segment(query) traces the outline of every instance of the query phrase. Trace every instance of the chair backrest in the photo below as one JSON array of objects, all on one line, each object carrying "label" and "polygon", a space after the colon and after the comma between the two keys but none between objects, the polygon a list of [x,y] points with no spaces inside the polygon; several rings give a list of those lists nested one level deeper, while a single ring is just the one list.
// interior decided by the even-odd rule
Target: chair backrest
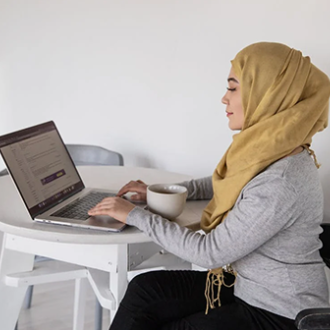
[{"label": "chair backrest", "polygon": [[[109,150],[99,146],[90,145],[74,144],[67,144],[66,146],[68,150],[75,165],[80,166],[84,165],[103,166],[109,165],[118,166],[123,166],[124,164],[123,156],[120,153]],[[3,169],[0,173],[0,177],[8,174],[7,169]]]},{"label": "chair backrest", "polygon": [[99,146],[90,145],[72,144],[67,144],[66,146],[70,154],[75,165],[94,165],[104,166],[106,165],[123,166],[124,164],[123,156],[120,153],[109,150]]},{"label": "chair backrest", "polygon": [[324,231],[320,234],[320,238],[323,244],[323,245],[320,251],[321,256],[323,259],[326,265],[330,268],[330,223],[324,223],[321,225]]}]

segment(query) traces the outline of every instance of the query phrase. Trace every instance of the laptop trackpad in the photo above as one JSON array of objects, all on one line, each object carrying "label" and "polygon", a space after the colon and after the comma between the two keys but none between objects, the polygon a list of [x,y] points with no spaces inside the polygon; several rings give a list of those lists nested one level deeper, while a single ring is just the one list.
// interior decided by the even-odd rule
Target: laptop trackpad
[{"label": "laptop trackpad", "polygon": [[91,228],[95,228],[95,229],[99,228],[103,230],[116,231],[120,231],[127,226],[123,223],[111,217],[105,215],[101,215],[99,216],[94,216],[83,222],[83,226],[87,226]]},{"label": "laptop trackpad", "polygon": [[93,216],[89,218],[84,222],[85,224],[96,225],[102,225],[112,223],[119,223],[121,222],[109,216],[105,215],[99,215],[97,216]]}]

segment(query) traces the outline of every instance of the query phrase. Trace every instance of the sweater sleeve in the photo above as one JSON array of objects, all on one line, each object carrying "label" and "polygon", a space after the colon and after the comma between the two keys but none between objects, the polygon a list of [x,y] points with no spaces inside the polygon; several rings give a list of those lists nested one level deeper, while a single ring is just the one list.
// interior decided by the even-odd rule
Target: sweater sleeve
[{"label": "sweater sleeve", "polygon": [[268,175],[261,175],[251,181],[242,191],[235,205],[224,221],[208,234],[203,234],[189,230],[150,212],[136,207],[128,214],[127,224],[135,226],[148,235],[155,242],[168,251],[190,262],[205,268],[217,268],[236,261],[252,252],[275,235],[291,221],[300,209],[296,205],[297,197],[294,188],[281,177],[272,177]]},{"label": "sweater sleeve", "polygon": [[187,200],[207,200],[212,199],[213,195],[212,177],[210,176],[208,177],[202,178],[194,180],[186,181],[178,184],[187,188],[188,192]]}]

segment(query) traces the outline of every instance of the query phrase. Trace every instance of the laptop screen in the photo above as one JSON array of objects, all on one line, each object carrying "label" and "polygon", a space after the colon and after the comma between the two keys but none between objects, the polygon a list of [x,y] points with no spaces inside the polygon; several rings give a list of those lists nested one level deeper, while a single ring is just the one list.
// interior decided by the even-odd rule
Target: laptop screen
[{"label": "laptop screen", "polygon": [[44,212],[50,208],[84,188],[84,185],[60,136],[55,125],[52,121],[12,133],[0,137],[0,152],[13,179],[29,211],[32,218]]}]

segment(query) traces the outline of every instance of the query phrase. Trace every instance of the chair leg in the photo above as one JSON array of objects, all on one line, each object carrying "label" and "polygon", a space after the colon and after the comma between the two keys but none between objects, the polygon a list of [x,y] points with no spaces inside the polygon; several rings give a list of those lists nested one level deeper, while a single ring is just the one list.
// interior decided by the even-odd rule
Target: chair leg
[{"label": "chair leg", "polygon": [[74,308],[73,329],[74,330],[83,330],[84,328],[84,322],[86,293],[87,286],[88,282],[87,278],[77,278],[75,281],[75,289]]},{"label": "chair leg", "polygon": [[33,288],[33,286],[29,286],[27,290],[25,298],[23,304],[24,309],[29,309],[31,306],[33,291],[34,286]]},{"label": "chair leg", "polygon": [[102,323],[103,309],[98,300],[99,299],[96,299],[95,310],[95,330],[102,330]]}]

